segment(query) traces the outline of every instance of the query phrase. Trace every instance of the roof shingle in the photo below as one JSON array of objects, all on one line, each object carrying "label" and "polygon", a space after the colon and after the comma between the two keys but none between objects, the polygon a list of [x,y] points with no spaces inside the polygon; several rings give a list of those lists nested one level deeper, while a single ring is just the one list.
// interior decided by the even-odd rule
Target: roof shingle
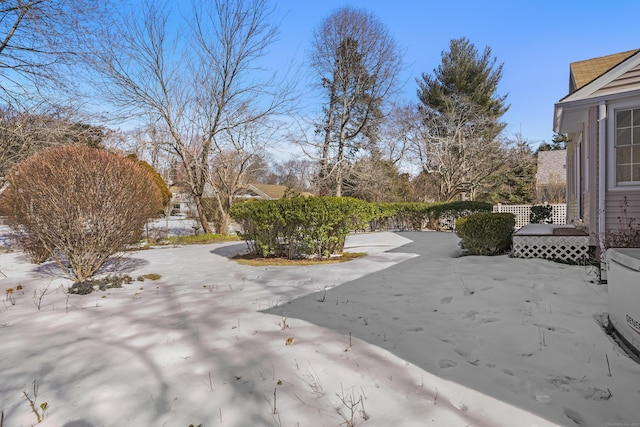
[{"label": "roof shingle", "polygon": [[570,64],[570,70],[571,76],[569,92],[570,94],[588,84],[630,57],[640,52],[640,48],[628,51],[580,61],[574,62]]}]

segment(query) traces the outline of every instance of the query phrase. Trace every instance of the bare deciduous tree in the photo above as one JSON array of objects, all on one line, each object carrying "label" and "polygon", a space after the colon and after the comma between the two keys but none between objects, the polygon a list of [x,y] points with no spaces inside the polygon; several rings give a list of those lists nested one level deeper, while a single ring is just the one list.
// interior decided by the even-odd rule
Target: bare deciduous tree
[{"label": "bare deciduous tree", "polygon": [[19,112],[12,108],[0,109],[0,193],[5,186],[5,175],[12,166],[38,151],[47,147],[61,145],[83,144],[96,147],[101,145],[108,132],[103,128],[89,125],[78,122],[75,112],[69,109],[58,107],[32,113],[26,112]]},{"label": "bare deciduous tree", "polygon": [[214,199],[215,205],[214,226],[219,234],[228,234],[230,222],[229,210],[240,190],[246,188],[254,170],[264,154],[262,147],[255,145],[256,141],[252,137],[252,129],[247,129],[243,132],[233,132],[228,135],[230,146],[226,149],[216,146],[208,176],[208,181],[215,190]]},{"label": "bare deciduous tree", "polygon": [[323,193],[333,192],[337,197],[342,194],[343,173],[349,154],[367,146],[374,137],[383,114],[382,105],[385,98],[394,89],[401,66],[401,56],[396,43],[382,23],[373,15],[363,10],[344,7],[331,14],[314,32],[310,58],[311,66],[318,74],[320,84],[326,94],[323,123],[317,128],[323,139],[320,145],[320,169],[318,181]]},{"label": "bare deciduous tree", "polygon": [[65,146],[50,148],[39,152],[14,167],[8,175],[9,188],[1,196],[1,203],[6,211],[8,224],[37,262],[52,256],[71,279],[81,281],[93,276],[110,257],[140,240],[145,222],[160,212],[162,203],[160,192],[148,172],[129,159],[105,151],[84,146]]},{"label": "bare deciduous tree", "polygon": [[397,166],[403,162],[412,144],[417,138],[419,134],[419,126],[417,126],[415,111],[416,107],[409,104],[394,104],[387,115],[386,120],[382,123],[376,143],[376,150],[380,158]]},{"label": "bare deciduous tree", "polygon": [[0,98],[4,103],[21,106],[39,104],[41,100],[47,98],[49,89],[65,89],[57,92],[58,100],[60,95],[67,95],[77,86],[77,79],[70,85],[68,67],[73,67],[78,61],[83,42],[96,33],[91,29],[94,23],[104,19],[103,15],[108,9],[106,1],[78,0],[3,0],[0,4]]},{"label": "bare deciduous tree", "polygon": [[207,221],[203,204],[205,185],[210,175],[208,169],[213,156],[234,148],[230,135],[237,139],[250,123],[263,122],[287,103],[290,92],[285,88],[277,86],[273,76],[262,73],[257,63],[276,36],[276,28],[271,24],[272,12],[266,0],[251,0],[194,2],[192,9],[175,13],[153,0],[147,0],[141,7],[137,3],[115,23],[109,23],[111,29],[96,50],[97,66],[110,82],[111,100],[135,117],[144,114],[154,124],[163,146],[179,158],[185,170],[186,183],[196,205],[199,220],[205,232],[212,232]]},{"label": "bare deciduous tree", "polygon": [[545,184],[536,186],[536,203],[566,203],[566,181],[565,177],[557,176],[551,176]]},{"label": "bare deciduous tree", "polygon": [[395,166],[393,162],[373,157],[366,157],[354,162],[348,170],[344,182],[344,195],[354,197],[372,202],[392,202],[407,201],[410,193],[410,184],[408,174],[400,173]]},{"label": "bare deciduous tree", "polygon": [[463,195],[473,200],[478,189],[505,164],[508,158],[503,141],[495,137],[494,133],[488,130],[495,128],[495,120],[484,113],[482,108],[460,96],[453,95],[443,99],[446,101],[442,110],[424,108],[420,111],[424,135],[414,147],[424,172],[437,179],[439,183],[438,201],[449,201]]},{"label": "bare deciduous tree", "polygon": [[311,191],[313,179],[316,172],[316,166],[312,160],[304,158],[299,158],[297,159],[291,159],[276,163],[274,166],[273,180],[273,184],[284,185],[292,189],[303,191]]}]

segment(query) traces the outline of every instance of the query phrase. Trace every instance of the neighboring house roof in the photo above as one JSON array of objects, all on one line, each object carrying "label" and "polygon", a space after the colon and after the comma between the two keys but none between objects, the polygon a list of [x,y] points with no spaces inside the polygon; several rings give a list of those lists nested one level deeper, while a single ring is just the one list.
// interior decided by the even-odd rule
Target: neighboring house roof
[{"label": "neighboring house roof", "polygon": [[254,183],[247,186],[249,190],[253,191],[258,197],[265,199],[279,199],[283,197],[288,187],[283,185],[263,184]]},{"label": "neighboring house roof", "polygon": [[570,63],[570,82],[569,93],[572,93],[588,84],[630,57],[640,52],[640,48],[628,51],[604,56]]},{"label": "neighboring house roof", "polygon": [[550,151],[542,151],[538,152],[537,164],[536,183],[537,186],[542,186],[561,183],[566,183],[566,150],[554,150]]},{"label": "neighboring house roof", "polygon": [[[270,200],[283,198],[286,192],[289,187],[284,185],[262,184],[256,183],[248,184],[247,189],[250,193],[254,193],[258,197],[264,199]],[[308,197],[313,195],[307,192],[301,192],[301,196]]]},{"label": "neighboring house roof", "polygon": [[[253,184],[248,184],[245,189],[242,190],[235,196],[241,198],[257,198],[269,200],[279,199],[283,197],[288,187],[283,185],[260,184],[255,183]],[[174,196],[173,200],[177,202],[181,201],[190,200],[190,193],[186,188],[175,185],[169,188]],[[207,183],[205,187],[205,197],[213,197],[214,191],[212,187]],[[306,197],[313,195],[311,193],[303,192],[301,194]]]}]

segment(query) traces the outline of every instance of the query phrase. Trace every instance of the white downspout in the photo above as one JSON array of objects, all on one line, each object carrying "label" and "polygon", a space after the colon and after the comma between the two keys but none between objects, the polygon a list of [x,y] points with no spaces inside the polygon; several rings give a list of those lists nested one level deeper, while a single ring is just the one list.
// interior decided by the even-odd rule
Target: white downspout
[{"label": "white downspout", "polygon": [[[604,101],[599,103],[598,114],[598,200],[598,236],[601,237],[605,231],[606,224],[605,207],[606,181],[606,175],[607,171],[606,164],[606,147],[607,143],[606,139],[607,115],[606,103]],[[602,238],[598,238],[602,258],[604,255],[604,245]]]}]

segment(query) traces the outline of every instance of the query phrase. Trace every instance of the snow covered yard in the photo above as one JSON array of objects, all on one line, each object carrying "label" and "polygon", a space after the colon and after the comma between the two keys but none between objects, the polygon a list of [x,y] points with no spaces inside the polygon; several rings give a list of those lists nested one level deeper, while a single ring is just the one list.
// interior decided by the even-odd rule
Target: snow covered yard
[{"label": "snow covered yard", "polygon": [[[333,426],[354,424],[365,426],[469,426],[630,425],[639,421],[640,366],[626,357],[600,329],[594,316],[606,312],[606,288],[590,283],[585,269],[536,260],[474,257],[454,258],[457,251],[455,235],[440,233],[381,233],[350,236],[346,244],[351,250],[369,252],[370,256],[341,264],[294,267],[253,267],[238,265],[227,258],[244,250],[244,243],[161,248],[130,253],[118,267],[135,279],[144,274],[160,274],[160,280],[135,281],[123,288],[81,296],[64,292],[71,282],[61,277],[54,265],[33,266],[21,253],[0,253],[0,287],[4,302],[0,309],[0,410],[4,411],[6,427],[33,425],[37,420],[23,392],[33,399],[33,380],[38,384],[36,407],[47,402],[46,416],[40,426],[86,427],[111,426]],[[13,287],[11,297],[3,293]]]}]

